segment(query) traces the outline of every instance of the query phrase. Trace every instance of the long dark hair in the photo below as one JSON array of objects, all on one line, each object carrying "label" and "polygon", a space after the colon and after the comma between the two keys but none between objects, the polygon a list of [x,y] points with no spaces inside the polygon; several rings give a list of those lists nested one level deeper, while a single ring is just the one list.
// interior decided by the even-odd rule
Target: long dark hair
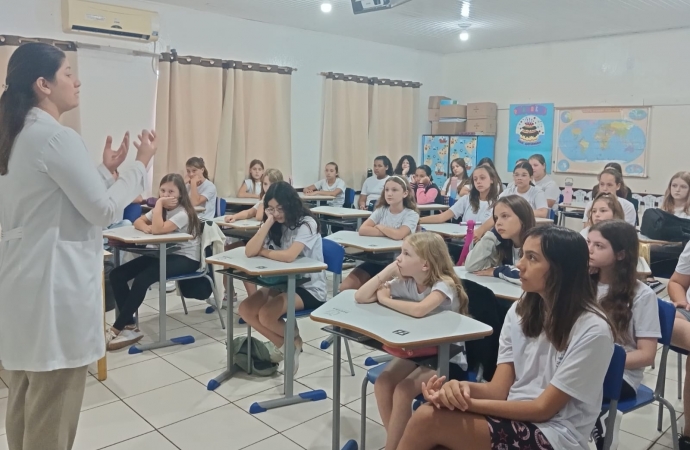
[{"label": "long dark hair", "polygon": [[[499,195],[499,189],[500,179],[494,169],[492,169],[490,165],[484,165],[474,169],[473,174],[477,172],[477,170],[482,170],[486,171],[493,183],[492,184],[487,195],[487,201],[490,207],[493,207]],[[469,201],[473,211],[476,215],[480,207],[480,193],[472,182],[469,197]]]},{"label": "long dark hair", "polygon": [[521,327],[524,335],[528,338],[536,338],[544,333],[553,346],[559,351],[564,351],[568,345],[573,326],[583,313],[590,312],[597,314],[608,322],[606,317],[597,304],[595,286],[589,275],[589,251],[586,241],[579,233],[563,227],[547,226],[532,227],[527,233],[525,239],[532,237],[540,239],[542,252],[550,266],[546,276],[545,289],[546,298],[535,292],[527,292],[518,302],[516,312],[521,319]]},{"label": "long dark hair", "polygon": [[[606,165],[604,169],[598,176],[598,181],[603,174],[609,174],[614,176],[616,184],[620,184],[620,188],[616,192],[616,196],[623,198],[627,198],[630,190],[625,184],[622,173],[622,169],[619,163],[611,162]],[[599,192],[599,183],[593,187],[591,195],[593,198],[597,196]]]},{"label": "long dark hair", "polygon": [[186,165],[188,167],[193,167],[197,169],[202,170],[204,178],[209,179],[209,175],[206,167],[203,158],[199,157],[192,157],[187,160]]},{"label": "long dark hair", "polygon": [[[517,195],[510,195],[499,198],[495,203],[493,217],[496,222],[495,209],[498,204],[503,204],[512,210],[521,222],[520,243],[520,248],[524,243],[525,239],[529,230],[535,227],[536,223],[533,209],[525,199]],[[506,240],[497,247],[501,262],[513,257],[513,244],[512,240]]]},{"label": "long dark hair", "polygon": [[373,160],[382,162],[385,167],[387,168],[386,171],[386,175],[391,176],[393,175],[393,168],[392,164],[390,160],[387,156],[384,155],[378,156]]},{"label": "long dark hair", "polygon": [[497,188],[498,186],[499,193],[503,191],[503,185],[500,177],[494,163],[492,159],[488,157],[483,157],[485,158],[480,159],[476,167],[487,166],[491,168],[494,171],[499,182]]},{"label": "long dark hair", "polygon": [[[633,313],[632,312],[633,302],[637,285],[637,268],[639,253],[639,243],[636,228],[623,220],[606,220],[592,226],[589,232],[598,231],[610,244],[615,256],[622,255],[622,259],[616,258],[615,268],[612,272],[613,278],[606,296],[600,300],[600,305],[605,312],[611,323],[615,342],[621,344],[629,344],[628,332]],[[596,284],[600,278],[599,273],[595,273],[591,277]]]},{"label": "long dark hair", "polygon": [[399,175],[403,175],[403,169],[402,165],[405,160],[407,160],[409,165],[408,176],[409,176],[415,172],[417,168],[416,163],[414,159],[411,155],[405,155],[400,158],[393,172],[394,174]]},{"label": "long dark hair", "polygon": [[6,86],[0,97],[0,175],[6,175],[13,146],[17,136],[23,129],[27,115],[32,108],[37,106],[38,100],[34,91],[34,84],[41,77],[51,82],[55,80],[56,74],[64,62],[65,56],[64,52],[56,47],[45,43],[27,43],[17,48],[10,58],[7,68],[7,77],[3,84]]},{"label": "long dark hair", "polygon": [[[465,185],[471,185],[471,181],[467,172],[466,161],[462,158],[457,158],[451,161],[451,174],[449,178],[456,177],[452,169],[454,163],[459,166],[463,169],[463,175],[459,180],[457,186],[457,193],[459,194],[462,189]],[[448,191],[446,194],[448,195]]]},{"label": "long dark hair", "polygon": [[533,176],[533,169],[529,161],[526,161],[516,164],[513,170],[513,174],[515,174],[516,170],[521,169],[523,169],[527,171],[530,177],[530,181],[529,184],[530,186],[534,186],[533,181],[532,183],[531,179]]},{"label": "long dark hair", "polygon": [[316,229],[312,232],[319,233],[320,229],[319,222],[310,210],[305,206],[296,190],[288,183],[284,181],[279,181],[272,184],[267,191],[263,199],[264,205],[264,212],[263,221],[267,221],[267,210],[269,207],[269,200],[274,199],[282,209],[285,219],[285,224],[274,223],[269,231],[269,238],[275,244],[280,245],[283,233],[283,225],[291,230],[295,230],[305,223],[305,217],[311,217],[316,222]]},{"label": "long dark hair", "polygon": [[[160,186],[166,183],[173,183],[179,191],[180,195],[178,199],[178,203],[185,211],[188,217],[188,233],[195,237],[199,237],[201,233],[201,223],[195,210],[188,193],[182,176],[175,173],[170,173],[163,177],[159,185]],[[167,211],[163,210],[163,219],[167,221]]]}]

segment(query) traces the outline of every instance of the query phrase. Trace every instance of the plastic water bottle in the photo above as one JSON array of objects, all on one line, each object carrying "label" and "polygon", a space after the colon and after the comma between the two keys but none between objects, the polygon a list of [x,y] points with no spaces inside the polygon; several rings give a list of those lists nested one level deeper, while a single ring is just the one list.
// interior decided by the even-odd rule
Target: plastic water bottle
[{"label": "plastic water bottle", "polygon": [[367,172],[367,177],[369,177],[373,176],[373,172],[372,169],[368,169]]},{"label": "plastic water bottle", "polygon": [[458,261],[456,266],[461,266],[465,264],[464,263],[468,254],[473,241],[473,237],[475,224],[475,221],[469,220],[467,223],[467,233],[465,238],[465,242]]},{"label": "plastic water bottle", "polygon": [[566,178],[565,181],[565,187],[563,193],[563,203],[566,204],[571,204],[573,200],[573,178]]}]

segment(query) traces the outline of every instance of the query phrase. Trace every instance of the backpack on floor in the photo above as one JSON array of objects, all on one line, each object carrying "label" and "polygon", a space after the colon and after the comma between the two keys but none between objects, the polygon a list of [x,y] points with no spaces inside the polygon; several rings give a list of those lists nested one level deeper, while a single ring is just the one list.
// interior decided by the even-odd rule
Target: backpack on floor
[{"label": "backpack on floor", "polygon": [[246,336],[238,336],[233,339],[234,357],[234,365],[238,367],[245,372],[248,372],[250,362],[251,364],[251,374],[258,376],[270,376],[276,373],[278,368],[278,364],[271,363],[269,351],[264,343],[255,338],[251,337],[251,361],[248,360],[248,349],[249,341]]},{"label": "backpack on floor", "polygon": [[651,208],[644,211],[640,229],[640,233],[651,239],[673,242],[686,242],[690,240],[690,219],[683,219],[672,214],[657,208]]}]

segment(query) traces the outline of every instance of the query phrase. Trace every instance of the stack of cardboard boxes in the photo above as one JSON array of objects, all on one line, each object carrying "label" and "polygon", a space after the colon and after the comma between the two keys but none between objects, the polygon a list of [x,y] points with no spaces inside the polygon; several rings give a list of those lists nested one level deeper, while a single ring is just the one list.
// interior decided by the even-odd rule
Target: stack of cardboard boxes
[{"label": "stack of cardboard boxes", "polygon": [[455,101],[443,96],[430,96],[429,101],[428,117],[431,124],[431,135],[454,135],[463,134],[486,135],[496,135],[496,127],[497,107],[495,103],[474,103],[466,105],[459,104]]}]

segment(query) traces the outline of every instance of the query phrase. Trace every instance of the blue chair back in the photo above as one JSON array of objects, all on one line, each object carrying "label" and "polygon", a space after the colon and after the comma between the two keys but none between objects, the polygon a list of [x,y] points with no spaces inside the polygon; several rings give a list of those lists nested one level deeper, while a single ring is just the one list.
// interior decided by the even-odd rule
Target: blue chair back
[{"label": "blue chair back", "polygon": [[224,198],[218,197],[217,196],[215,217],[219,217],[225,215],[227,204],[226,200]]},{"label": "blue chair back", "polygon": [[127,220],[133,223],[142,215],[142,206],[139,204],[133,203],[124,208],[123,220]]},{"label": "blue chair back", "polygon": [[563,202],[564,198],[563,194],[562,193],[559,195],[558,204],[561,204]]},{"label": "blue chair back", "polygon": [[355,196],[355,192],[354,190],[350,188],[346,188],[345,193],[345,197],[343,207],[346,208],[352,208],[354,204]]},{"label": "blue chair back", "polygon": [[335,274],[341,274],[342,270],[345,251],[344,247],[329,239],[322,239],[322,246],[324,261],[327,266],[327,270]]},{"label": "blue chair back", "polygon": [[624,370],[625,370],[626,353],[623,347],[615,345],[611,361],[604,379],[603,392],[604,401],[615,401],[619,400],[622,387]]},{"label": "blue chair back", "polygon": [[657,341],[665,346],[670,346],[673,327],[676,312],[675,307],[672,303],[658,299],[660,327],[662,337]]}]

